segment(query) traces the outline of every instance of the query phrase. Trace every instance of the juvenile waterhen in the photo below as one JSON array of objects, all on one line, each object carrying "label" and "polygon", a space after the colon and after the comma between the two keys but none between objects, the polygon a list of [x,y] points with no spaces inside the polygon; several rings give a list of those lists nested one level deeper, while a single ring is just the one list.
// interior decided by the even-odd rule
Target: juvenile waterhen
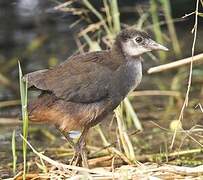
[{"label": "juvenile waterhen", "polygon": [[[39,70],[26,75],[30,87],[32,86],[38,89],[42,92],[38,98],[31,100],[28,106],[29,118],[30,121],[41,122],[47,122],[56,126],[71,144],[75,150],[75,154],[72,160],[76,165],[83,160],[83,165],[87,166],[87,158],[84,150],[85,146],[85,139],[89,129],[103,120],[109,113],[113,111],[128,94],[128,93],[136,88],[140,82],[142,77],[142,60],[140,56],[144,53],[155,50],[162,50],[167,51],[168,49],[152,40],[145,32],[142,32],[132,28],[129,28],[122,31],[118,34],[113,45],[112,49],[75,55],[70,57],[64,62],[51,69]],[[72,140],[68,135],[68,132],[73,130],[82,130],[81,136],[75,145]]]}]

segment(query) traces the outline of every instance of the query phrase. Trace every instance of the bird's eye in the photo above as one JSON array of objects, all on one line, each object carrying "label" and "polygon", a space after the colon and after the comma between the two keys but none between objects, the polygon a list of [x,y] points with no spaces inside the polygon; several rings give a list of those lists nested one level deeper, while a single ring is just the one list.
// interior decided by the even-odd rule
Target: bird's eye
[{"label": "bird's eye", "polygon": [[143,38],[139,36],[135,38],[135,40],[137,43],[141,43],[143,40]]}]

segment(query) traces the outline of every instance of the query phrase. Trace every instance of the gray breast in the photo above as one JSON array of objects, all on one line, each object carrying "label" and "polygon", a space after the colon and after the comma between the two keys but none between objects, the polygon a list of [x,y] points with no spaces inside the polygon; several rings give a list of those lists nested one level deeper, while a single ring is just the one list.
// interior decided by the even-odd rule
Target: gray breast
[{"label": "gray breast", "polygon": [[142,67],[141,60],[137,59],[135,60],[130,60],[120,66],[113,75],[110,79],[110,91],[109,93],[110,97],[114,97],[111,99],[115,100],[115,104],[117,105],[118,104],[127,96],[129,92],[133,90],[138,86],[141,81],[142,75]]},{"label": "gray breast", "polygon": [[128,61],[126,65],[127,71],[127,77],[129,84],[128,82],[129,88],[129,92],[134,90],[140,83],[142,78],[142,65],[140,60],[132,60]]}]

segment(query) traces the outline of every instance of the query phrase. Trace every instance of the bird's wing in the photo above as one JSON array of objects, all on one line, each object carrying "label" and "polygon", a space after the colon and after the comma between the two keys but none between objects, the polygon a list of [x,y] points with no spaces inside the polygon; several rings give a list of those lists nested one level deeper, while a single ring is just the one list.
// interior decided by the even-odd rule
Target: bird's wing
[{"label": "bird's wing", "polygon": [[43,71],[39,71],[39,73],[35,72],[31,73],[27,75],[29,84],[29,86],[34,86],[39,89],[53,92],[57,97],[63,99],[67,101],[83,103],[89,103],[98,101],[108,96],[108,91],[110,80],[111,75],[112,77],[112,71],[107,67],[97,62],[102,57],[93,54],[90,56],[80,56],[79,60],[77,60],[77,56],[72,57],[66,61],[62,64],[52,69]]}]

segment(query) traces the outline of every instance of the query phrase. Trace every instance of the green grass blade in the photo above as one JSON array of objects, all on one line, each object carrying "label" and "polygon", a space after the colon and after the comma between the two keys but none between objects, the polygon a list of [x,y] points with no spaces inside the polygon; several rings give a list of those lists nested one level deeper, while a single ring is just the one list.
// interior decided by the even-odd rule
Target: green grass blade
[{"label": "green grass blade", "polygon": [[16,172],[16,166],[17,162],[16,147],[16,142],[15,138],[16,134],[15,129],[12,134],[12,149],[13,163],[12,162],[13,166],[13,173],[15,176]]},{"label": "green grass blade", "polygon": [[107,140],[104,134],[101,129],[100,125],[97,125],[95,128],[98,132],[99,133],[105,147],[106,146],[110,146],[111,145]]},{"label": "green grass blade", "polygon": [[146,13],[142,14],[137,23],[136,26],[137,29],[142,30],[144,23],[146,22],[148,17],[149,17],[149,13],[147,11]]},{"label": "green grass blade", "polygon": [[[161,29],[159,23],[158,10],[156,9],[158,9],[156,0],[150,0],[150,9],[153,25],[153,31],[155,35],[156,41],[162,44],[163,44],[163,39]],[[159,53],[160,61],[161,59],[163,63],[166,58],[166,56],[165,52],[160,51]]]},{"label": "green grass blade", "polygon": [[108,26],[111,32],[113,32],[113,25],[111,13],[110,8],[107,2],[107,0],[103,0],[103,2],[105,10],[107,20]]},{"label": "green grass blade", "polygon": [[117,34],[120,32],[120,13],[118,8],[118,4],[117,0],[111,0],[110,2],[111,8],[111,12],[113,21],[114,29],[114,33]]},{"label": "green grass blade", "polygon": [[160,1],[162,4],[164,13],[168,28],[171,40],[172,40],[172,44],[174,52],[175,52],[176,56],[181,57],[181,51],[179,42],[177,36],[176,31],[174,26],[172,17],[171,16],[171,9],[169,0],[160,0]]},{"label": "green grass blade", "polygon": [[86,34],[83,35],[83,36],[85,40],[89,46],[89,51],[100,51],[101,49],[101,48],[98,42],[96,41],[92,41],[90,37]]},{"label": "green grass blade", "polygon": [[135,155],[132,143],[127,133],[127,129],[125,124],[123,120],[123,118],[121,118],[120,109],[120,107],[118,107],[115,111],[117,123],[118,125],[119,134],[122,144],[122,146],[125,152],[125,154],[129,160],[134,162],[136,161],[135,156]]},{"label": "green grass blade", "polygon": [[[22,112],[23,128],[23,135],[24,139],[28,140],[27,139],[28,135],[28,120],[27,103],[27,89],[28,83],[26,79],[24,82],[23,77],[22,70],[20,64],[20,62],[18,62],[19,68],[19,80],[20,88],[21,102]],[[23,178],[24,180],[26,175],[27,161],[27,145],[26,141],[23,141],[23,166],[24,164],[23,169]]]},{"label": "green grass blade", "polygon": [[128,98],[125,98],[124,100],[124,104],[126,109],[130,116],[133,121],[134,125],[137,129],[142,131],[143,129],[143,128],[134,110],[131,103]]}]

